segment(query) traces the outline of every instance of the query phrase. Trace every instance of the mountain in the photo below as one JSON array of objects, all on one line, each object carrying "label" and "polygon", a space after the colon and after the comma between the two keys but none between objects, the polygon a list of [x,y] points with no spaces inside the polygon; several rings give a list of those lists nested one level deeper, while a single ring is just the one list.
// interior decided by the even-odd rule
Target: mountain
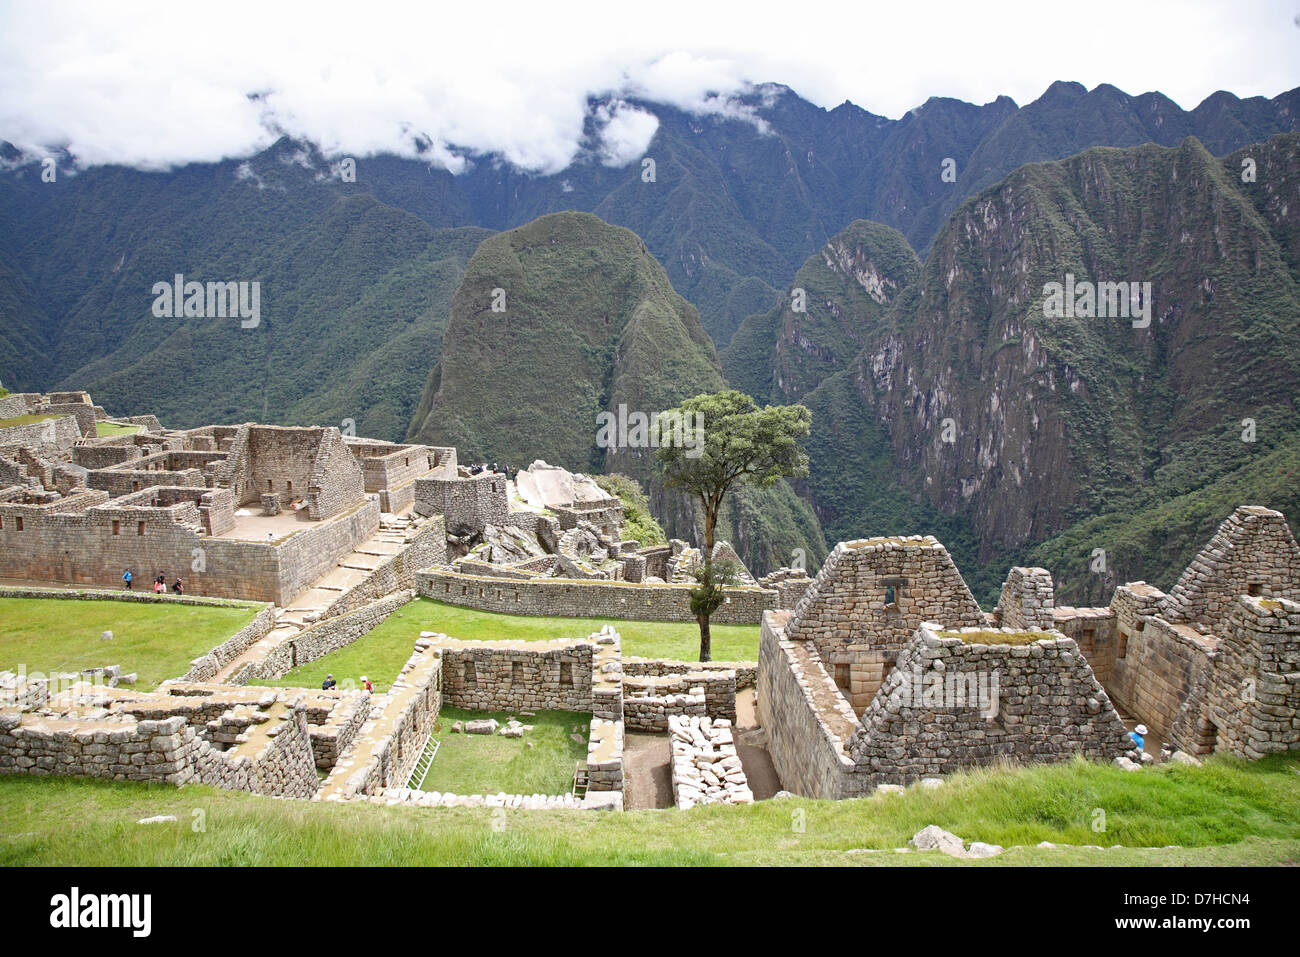
[{"label": "mountain", "polygon": [[747,318],[720,357],[730,383],[758,397],[781,403],[800,401],[829,375],[846,367],[864,346],[864,339],[882,320],[890,304],[919,277],[921,262],[900,232],[879,224],[859,219],[832,238],[798,270],[790,284],[791,298],[771,311]]},{"label": "mountain", "polygon": [[[621,473],[642,481],[669,534],[696,538],[693,511],[681,497],[665,490],[655,471],[654,449],[633,443],[598,446],[600,415],[635,424],[629,416],[654,414],[698,393],[718,391],[726,386],[714,349],[693,306],[675,292],[664,269],[635,233],[582,212],[548,214],[526,225],[485,239],[476,249],[453,299],[440,362],[430,377],[409,434],[422,443],[456,445],[463,460],[525,465],[538,458],[600,473]],[[795,547],[825,556],[824,536],[809,508],[784,484],[768,490],[750,489],[735,500],[725,522],[741,556],[760,573],[778,565]]]},{"label": "mountain", "polygon": [[[1102,597],[1116,582],[1144,578],[1166,586],[1234,505],[1247,502],[1275,507],[1300,520],[1300,399],[1300,134],[1286,134],[1217,160],[1193,137],[1174,147],[1096,148],[1063,161],[1025,166],[962,205],[941,230],[916,281],[899,291],[884,315],[847,282],[822,310],[843,315],[865,344],[857,356],[802,397],[815,416],[806,492],[831,538],[943,528],[987,597],[1009,560],[1043,564],[1057,575],[1063,598],[1078,601]],[[1052,315],[1044,308],[1047,283],[1150,283],[1151,320]],[[827,348],[815,334],[801,347],[821,364]],[[824,341],[843,342],[837,326]],[[799,275],[823,265],[813,259]]]},{"label": "mountain", "polygon": [[[597,117],[608,101],[590,102],[587,142],[570,167],[553,175],[525,174],[494,156],[467,156],[468,170],[458,175],[416,160],[385,156],[358,159],[353,183],[311,145],[284,140],[247,161],[196,164],[161,173],[106,166],[79,171],[64,166],[54,184],[0,145],[0,311],[0,380],[23,387],[93,387],[130,365],[133,388],[110,384],[132,413],[159,399],[187,421],[200,410],[165,381],[178,360],[189,374],[207,367],[206,357],[183,360],[184,339],[157,362],[136,362],[171,336],[153,324],[141,340],[134,321],[153,284],[178,272],[201,280],[277,278],[266,299],[286,336],[260,345],[238,342],[238,368],[271,367],[277,374],[266,386],[223,374],[225,401],[214,378],[203,383],[215,396],[202,409],[275,408],[353,418],[379,385],[372,373],[334,373],[349,382],[329,398],[306,399],[322,380],[303,374],[304,390],[278,387],[309,355],[280,347],[343,333],[342,303],[358,303],[382,281],[390,320],[418,325],[420,334],[392,347],[382,328],[369,326],[369,339],[389,350],[383,364],[423,351],[437,356],[437,325],[468,252],[457,244],[444,266],[442,247],[420,247],[435,236],[396,214],[402,212],[437,230],[471,227],[500,232],[556,211],[581,210],[635,231],[665,267],[675,288],[699,309],[703,326],[721,351],[745,319],[783,304],[790,275],[854,220],[867,219],[898,229],[923,256],[945,221],[962,202],[1025,163],[1064,158],[1096,145],[1176,144],[1193,134],[1217,155],[1298,127],[1300,89],[1269,99],[1215,94],[1189,112],[1157,93],[1130,96],[1112,87],[1058,83],[1023,108],[1004,96],[981,106],[937,96],[895,121],[846,103],[825,111],[778,84],[765,84],[734,100],[725,114],[699,116],[660,103],[630,101],[660,123],[645,155],[656,162],[654,182],[645,182],[640,163],[614,168],[602,162]],[[348,199],[370,201],[392,211],[393,243],[359,235],[323,246],[373,268],[322,276],[340,295],[316,297],[311,262],[280,259],[284,250],[316,251],[305,236],[341,226],[345,216],[328,217],[327,209]],[[416,379],[405,406],[375,416],[400,434],[431,361],[420,373],[404,368],[397,379],[404,386]],[[401,268],[395,256],[415,264],[428,275],[375,280],[377,274]],[[222,336],[193,343],[221,348]],[[342,353],[357,358],[356,339]],[[350,325],[379,317],[347,318]]]},{"label": "mountain", "polygon": [[[409,421],[428,370],[436,362],[449,304],[471,252],[487,231],[471,227],[436,229],[414,215],[359,194],[315,183],[313,171],[282,152],[252,163],[191,167],[166,176],[119,169],[94,171],[51,184],[7,177],[0,261],[0,377],[10,389],[83,388],[121,414],[154,410],[172,427],[255,419],[297,424],[353,420],[360,433],[399,437]],[[244,329],[238,319],[158,318],[153,312],[155,282],[172,283],[178,272],[189,282],[260,282],[260,316],[257,326]]]}]

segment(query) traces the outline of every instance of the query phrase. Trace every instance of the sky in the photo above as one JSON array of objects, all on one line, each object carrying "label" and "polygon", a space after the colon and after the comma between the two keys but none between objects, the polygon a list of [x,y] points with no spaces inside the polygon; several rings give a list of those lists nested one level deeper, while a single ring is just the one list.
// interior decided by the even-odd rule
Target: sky
[{"label": "sky", "polygon": [[621,166],[638,158],[655,132],[657,119],[622,99],[629,97],[675,105],[702,114],[739,112],[733,97],[759,83],[776,81],[828,110],[846,100],[893,119],[937,95],[984,103],[1005,93],[1023,106],[1057,80],[1112,84],[1133,95],[1158,89],[1189,110],[1215,90],[1271,97],[1300,85],[1300,0],[1226,2],[1139,0],[964,2],[734,2],[662,0],[420,2],[225,2],[217,4],[0,0],[0,136],[31,157],[66,149],[81,167],[112,162],[152,169],[252,155],[286,134],[313,142],[329,155],[358,157],[380,153],[418,156],[458,172],[465,152],[497,153],[521,169],[550,174],[566,167],[579,149],[590,96],[611,98],[596,120],[602,162]]}]

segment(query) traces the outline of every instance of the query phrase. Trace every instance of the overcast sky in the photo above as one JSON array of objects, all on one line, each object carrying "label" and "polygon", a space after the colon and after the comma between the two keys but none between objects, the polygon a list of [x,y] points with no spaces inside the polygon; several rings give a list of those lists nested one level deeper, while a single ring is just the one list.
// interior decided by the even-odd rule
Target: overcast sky
[{"label": "overcast sky", "polygon": [[[600,2],[445,2],[255,3],[0,2],[0,136],[34,155],[46,147],[65,147],[84,165],[112,162],[151,167],[248,155],[272,143],[280,131],[314,141],[329,153],[360,156],[383,151],[414,156],[422,136],[437,144],[429,158],[456,168],[449,146],[500,153],[523,168],[553,173],[567,165],[577,149],[588,95],[635,95],[700,111],[730,110],[726,95],[755,82],[776,81],[827,109],[847,100],[894,119],[936,94],[984,103],[1003,93],[1025,105],[1056,79],[1113,84],[1132,94],[1159,89],[1188,110],[1216,90],[1271,97],[1300,84],[1300,0],[1245,0],[1241,2],[1090,0],[1086,3],[890,0],[720,3],[715,0],[604,0]],[[617,104],[600,117],[606,162],[628,163],[642,151],[657,127],[654,118]]]}]

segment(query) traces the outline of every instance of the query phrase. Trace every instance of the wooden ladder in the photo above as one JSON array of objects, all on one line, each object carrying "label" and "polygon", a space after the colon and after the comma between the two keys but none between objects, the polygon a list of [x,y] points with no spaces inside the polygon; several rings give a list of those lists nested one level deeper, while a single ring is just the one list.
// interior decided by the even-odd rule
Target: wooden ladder
[{"label": "wooden ladder", "polygon": [[439,741],[434,739],[431,732],[425,747],[418,760],[407,787],[413,790],[421,790],[440,745]]},{"label": "wooden ladder", "polygon": [[577,761],[573,778],[572,795],[576,798],[582,798],[586,795],[589,785],[589,769],[584,761]]}]

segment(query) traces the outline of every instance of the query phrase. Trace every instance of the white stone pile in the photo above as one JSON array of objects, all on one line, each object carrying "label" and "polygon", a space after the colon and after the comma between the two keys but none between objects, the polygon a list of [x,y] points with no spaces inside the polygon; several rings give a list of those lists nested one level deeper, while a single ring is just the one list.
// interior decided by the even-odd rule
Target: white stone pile
[{"label": "white stone pile", "polygon": [[668,725],[672,751],[672,780],[675,804],[680,809],[686,810],[698,804],[738,804],[753,803],[754,797],[749,787],[734,741],[731,722],[726,719],[690,716],[671,716]]}]

